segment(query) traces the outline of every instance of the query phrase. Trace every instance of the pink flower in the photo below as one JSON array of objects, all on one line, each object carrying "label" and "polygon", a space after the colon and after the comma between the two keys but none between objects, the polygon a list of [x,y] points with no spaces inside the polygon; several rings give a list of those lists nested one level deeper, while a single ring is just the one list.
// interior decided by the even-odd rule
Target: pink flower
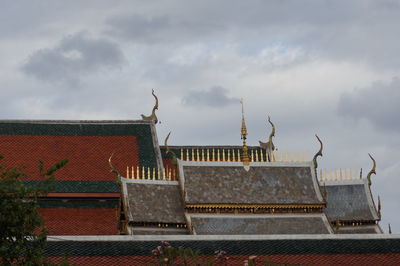
[{"label": "pink flower", "polygon": [[152,250],[152,254],[155,256],[159,256],[163,254],[161,247],[162,246],[158,246],[157,248]]},{"label": "pink flower", "polygon": [[161,243],[164,248],[170,248],[171,247],[169,243],[170,242],[164,241],[161,242]]}]

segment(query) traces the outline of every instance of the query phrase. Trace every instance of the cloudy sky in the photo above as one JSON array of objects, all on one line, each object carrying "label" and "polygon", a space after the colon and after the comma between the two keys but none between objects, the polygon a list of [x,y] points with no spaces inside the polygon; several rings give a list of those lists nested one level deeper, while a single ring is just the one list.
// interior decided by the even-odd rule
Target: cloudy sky
[{"label": "cloudy sky", "polygon": [[259,140],[265,141],[270,131],[265,119],[270,115],[277,128],[274,142],[279,150],[314,152],[319,148],[313,134],[318,134],[325,143],[325,151],[320,166],[327,169],[344,168],[363,169],[365,174],[370,170],[371,162],[367,154],[371,153],[377,160],[377,175],[373,177],[372,189],[376,199],[379,194],[382,201],[382,227],[386,232],[389,221],[395,233],[400,233],[400,125],[399,121],[400,105],[400,2],[388,0],[376,1],[267,1],[263,0],[237,1],[145,1],[105,1],[101,0],[69,1],[40,0],[20,1],[4,0],[0,10],[0,59],[1,119],[140,119],[140,114],[150,114],[154,101],[150,90],[154,88],[160,100],[158,134],[160,141],[171,131],[170,144],[205,144],[240,145],[240,98],[244,98],[250,145],[257,145]]}]

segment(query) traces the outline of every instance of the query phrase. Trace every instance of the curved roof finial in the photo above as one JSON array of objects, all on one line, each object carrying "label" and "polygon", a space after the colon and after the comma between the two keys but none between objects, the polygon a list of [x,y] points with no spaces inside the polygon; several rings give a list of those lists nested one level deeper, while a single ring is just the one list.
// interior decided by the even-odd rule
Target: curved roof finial
[{"label": "curved roof finial", "polygon": [[381,202],[379,194],[378,197],[378,216],[381,217]]},{"label": "curved roof finial", "polygon": [[272,126],[272,130],[269,136],[269,138],[268,142],[265,142],[259,141],[260,147],[264,148],[269,152],[273,152],[275,149],[275,147],[273,143],[272,139],[275,135],[275,127],[270,118],[270,116],[268,116],[268,121],[271,125]]},{"label": "curved roof finial", "polygon": [[243,139],[242,154],[242,160],[243,164],[245,167],[245,169],[248,169],[249,163],[248,149],[246,144],[247,134],[247,130],[245,122],[244,113],[244,106],[243,99],[241,99],[240,102],[242,106],[242,117],[241,136],[242,141]]},{"label": "curved roof finial", "polygon": [[318,165],[317,161],[317,157],[320,156],[322,157],[324,155],[322,154],[323,148],[323,144],[319,137],[317,136],[319,135],[315,135],[320,144],[320,148],[319,151],[315,154],[313,158],[314,168],[317,169]]},{"label": "curved roof finial", "polygon": [[110,168],[111,168],[110,172],[114,173],[117,176],[118,180],[119,181],[120,181],[121,175],[118,170],[116,170],[113,166],[111,161],[114,154],[114,152],[112,152],[111,156],[110,156],[108,161],[109,163]]},{"label": "curved roof finial", "polygon": [[164,141],[164,145],[166,148],[166,154],[171,154],[171,155],[173,159],[174,164],[176,164],[176,162],[177,158],[175,153],[170,149],[167,142],[168,142],[169,137],[171,133],[170,131]]},{"label": "curved roof finial", "polygon": [[368,153],[369,156],[373,162],[373,166],[371,170],[370,171],[367,176],[368,184],[370,185],[372,184],[371,179],[371,175],[374,174],[376,175],[376,162],[374,158]]},{"label": "curved roof finial", "polygon": [[158,123],[158,119],[155,113],[156,110],[158,110],[158,99],[154,92],[154,89],[152,89],[152,94],[154,97],[156,101],[156,102],[152,110],[152,112],[150,116],[146,116],[142,114],[141,115],[142,119],[148,121],[154,121],[155,125],[156,124]]}]

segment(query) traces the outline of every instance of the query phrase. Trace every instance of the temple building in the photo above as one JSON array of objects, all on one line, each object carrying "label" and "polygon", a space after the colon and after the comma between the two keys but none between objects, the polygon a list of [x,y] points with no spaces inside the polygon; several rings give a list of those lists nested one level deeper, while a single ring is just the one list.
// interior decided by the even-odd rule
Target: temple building
[{"label": "temple building", "polygon": [[[112,236],[123,235],[140,237],[155,236],[165,239],[166,235],[175,237],[204,236],[243,236],[262,235],[269,239],[283,235],[295,238],[307,236],[328,239],[335,235],[364,235],[370,239],[372,234],[384,234],[378,223],[381,219],[380,200],[376,205],[371,192],[371,177],[375,173],[376,163],[372,157],[372,168],[365,177],[348,171],[328,172],[318,168],[318,158],[323,152],[323,143],[317,135],[320,148],[312,158],[304,154],[290,154],[276,151],[274,146],[275,126],[269,118],[271,133],[267,142],[260,141],[260,146],[247,146],[247,130],[243,113],[241,132],[242,140],[240,145],[224,146],[168,146],[169,133],[163,145],[159,145],[156,129],[158,100],[153,91],[156,103],[150,116],[143,115],[141,120],[112,121],[26,120],[0,120],[0,149],[4,157],[3,166],[25,165],[27,177],[24,181],[27,185],[35,184],[39,179],[37,164],[39,159],[50,165],[67,158],[70,162],[56,173],[55,190],[39,200],[40,212],[48,229],[48,236]],[[119,242],[114,238],[104,238],[104,241]],[[397,256],[400,251],[392,250]],[[55,242],[49,246],[58,247]],[[362,253],[369,250],[357,250]]]}]

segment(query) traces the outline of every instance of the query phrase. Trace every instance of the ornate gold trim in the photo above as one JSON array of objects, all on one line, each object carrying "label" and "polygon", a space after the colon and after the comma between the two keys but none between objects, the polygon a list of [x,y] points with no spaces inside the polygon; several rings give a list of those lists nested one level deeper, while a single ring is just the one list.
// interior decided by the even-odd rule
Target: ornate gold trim
[{"label": "ornate gold trim", "polygon": [[172,223],[154,222],[132,222],[132,221],[128,223],[130,225],[128,226],[137,227],[151,227],[168,228],[187,228],[187,225],[183,223]]},{"label": "ornate gold trim", "polygon": [[376,223],[376,221],[372,220],[337,220],[335,221],[331,221],[331,225],[338,227],[351,226],[371,225],[375,225]]},{"label": "ornate gold trim", "polygon": [[245,208],[258,208],[269,209],[273,208],[278,209],[289,209],[296,208],[300,209],[309,208],[322,208],[326,207],[326,204],[188,204],[184,207],[188,208],[211,208],[215,209],[222,208],[232,208],[236,209]]},{"label": "ornate gold trim", "polygon": [[185,211],[188,213],[232,213],[236,214],[243,213],[256,213],[260,214],[267,213],[322,213],[324,208],[326,207],[326,204],[289,204],[285,205],[279,204],[187,204],[185,207]]}]

